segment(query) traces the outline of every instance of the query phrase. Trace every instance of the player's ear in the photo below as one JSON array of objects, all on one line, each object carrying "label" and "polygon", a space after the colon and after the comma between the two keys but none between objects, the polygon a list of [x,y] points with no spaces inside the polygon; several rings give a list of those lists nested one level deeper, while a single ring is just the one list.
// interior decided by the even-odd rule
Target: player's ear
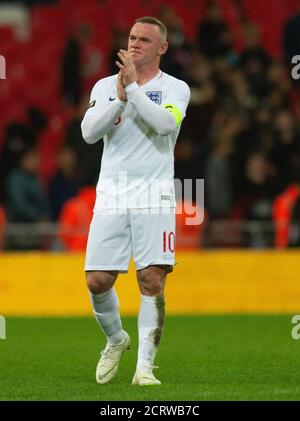
[{"label": "player's ear", "polygon": [[161,46],[159,50],[159,55],[162,55],[166,53],[168,48],[168,43],[166,40]]}]

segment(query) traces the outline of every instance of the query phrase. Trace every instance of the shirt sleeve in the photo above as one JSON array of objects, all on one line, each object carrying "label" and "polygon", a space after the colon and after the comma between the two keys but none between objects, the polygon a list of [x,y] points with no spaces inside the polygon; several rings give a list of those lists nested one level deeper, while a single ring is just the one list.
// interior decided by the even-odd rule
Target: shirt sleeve
[{"label": "shirt sleeve", "polygon": [[105,95],[104,89],[100,80],[92,90],[88,109],[82,121],[81,125],[82,135],[87,144],[94,144],[110,131],[118,118],[122,114],[127,104],[117,98],[109,104],[107,104],[107,95]]},{"label": "shirt sleeve", "polygon": [[179,85],[174,86],[174,91],[167,95],[162,105],[158,105],[149,98],[138,85],[136,82],[130,84],[125,89],[129,103],[130,101],[137,112],[144,121],[158,134],[164,136],[168,135],[180,125],[184,117],[190,98],[190,90],[188,86],[185,82],[180,81]]}]

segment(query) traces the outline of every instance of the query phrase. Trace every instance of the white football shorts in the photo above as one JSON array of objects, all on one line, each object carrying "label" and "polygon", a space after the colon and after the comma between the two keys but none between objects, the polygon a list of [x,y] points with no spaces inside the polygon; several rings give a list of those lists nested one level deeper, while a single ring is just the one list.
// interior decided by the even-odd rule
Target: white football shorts
[{"label": "white football shorts", "polygon": [[107,210],[95,210],[89,232],[86,254],[85,271],[103,270],[104,271],[113,270],[122,273],[127,273],[131,257],[133,256],[137,270],[140,270],[151,265],[167,265],[167,271],[171,272],[175,261],[175,208],[153,208],[149,209],[126,209],[123,214]]}]

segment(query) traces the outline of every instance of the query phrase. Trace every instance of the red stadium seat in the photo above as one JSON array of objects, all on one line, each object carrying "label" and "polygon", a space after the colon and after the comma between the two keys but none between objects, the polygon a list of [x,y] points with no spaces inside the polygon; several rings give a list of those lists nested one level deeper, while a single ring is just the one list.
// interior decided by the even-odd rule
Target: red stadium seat
[{"label": "red stadium seat", "polygon": [[[99,1],[97,0],[86,0],[82,1],[78,1],[76,4],[76,9],[81,10],[85,10],[85,9],[99,6]],[[60,0],[60,6],[68,12],[74,8],[74,0]]]},{"label": "red stadium seat", "polygon": [[1,53],[3,53],[2,49],[16,42],[15,36],[15,32],[13,27],[8,25],[2,26],[0,26],[0,43]]},{"label": "red stadium seat", "polygon": [[123,29],[127,32],[137,18],[144,16],[149,14],[149,7],[145,6],[138,0],[132,0],[128,6],[129,7],[116,7],[116,3],[112,0],[108,0],[106,3],[106,10],[107,18],[113,28]]},{"label": "red stadium seat", "polygon": [[281,41],[282,30],[283,26],[291,12],[292,6],[290,9],[286,7],[285,0],[270,0],[267,2],[254,2],[250,0],[244,0],[243,5],[244,3],[245,10],[249,20],[253,21],[259,25],[262,31],[262,42],[266,49],[274,56],[279,56],[282,50]]},{"label": "red stadium seat", "polygon": [[32,31],[34,35],[45,32],[49,33],[58,32],[61,34],[65,34],[68,28],[68,21],[67,17],[65,13],[65,9],[55,6],[36,6],[32,8],[31,17],[31,25]]}]

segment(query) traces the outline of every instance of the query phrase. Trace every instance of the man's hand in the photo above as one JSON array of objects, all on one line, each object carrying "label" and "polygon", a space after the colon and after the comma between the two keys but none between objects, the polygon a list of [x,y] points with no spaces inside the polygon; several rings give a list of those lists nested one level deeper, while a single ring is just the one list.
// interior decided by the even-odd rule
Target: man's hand
[{"label": "man's hand", "polygon": [[124,87],[125,87],[130,84],[137,81],[137,77],[135,65],[132,58],[129,53],[125,50],[121,49],[118,53],[118,56],[122,63],[116,60],[116,64],[122,72],[122,82]]},{"label": "man's hand", "polygon": [[127,100],[127,96],[122,82],[122,71],[120,70],[118,74],[117,83],[117,95],[118,99],[124,102],[128,101]]}]

